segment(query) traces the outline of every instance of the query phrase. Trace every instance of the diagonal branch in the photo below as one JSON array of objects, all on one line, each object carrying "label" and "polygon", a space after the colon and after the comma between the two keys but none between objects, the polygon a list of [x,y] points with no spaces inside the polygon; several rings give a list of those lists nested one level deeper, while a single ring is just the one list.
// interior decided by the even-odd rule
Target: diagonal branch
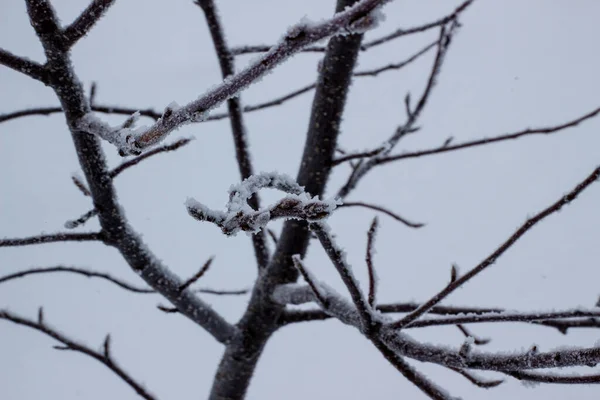
[{"label": "diagonal branch", "polygon": [[390,0],[360,0],[356,4],[337,13],[330,19],[323,22],[313,23],[302,22],[290,28],[282,40],[268,52],[239,72],[213,88],[198,99],[178,109],[167,108],[165,114],[153,125],[146,129],[122,129],[114,130],[104,123],[95,119],[94,115],[82,115],[75,123],[78,129],[98,135],[118,146],[125,153],[134,153],[162,141],[169,133],[185,124],[206,118],[206,113],[223,102],[235,96],[305,47],[328,37],[338,35],[342,33],[346,34],[353,23],[370,15],[370,13]]},{"label": "diagonal branch", "polygon": [[86,35],[88,34],[91,29],[104,15],[110,6],[114,4],[115,0],[93,0],[87,8],[78,16],[76,20],[63,30],[64,43],[67,48],[71,48],[78,41]]},{"label": "diagonal branch", "polygon": [[417,158],[425,156],[439,154],[476,147],[512,140],[518,139],[525,136],[534,135],[548,135],[561,132],[569,128],[576,127],[581,123],[597,116],[600,112],[600,107],[575,119],[559,125],[549,127],[533,128],[526,129],[518,132],[506,134],[490,138],[484,138],[453,145],[443,145],[436,148],[405,153],[383,157],[377,160],[376,164],[380,165],[405,159]]},{"label": "diagonal branch", "polygon": [[600,384],[600,374],[586,375],[567,375],[545,374],[532,372],[518,371],[508,371],[503,373],[516,379],[524,381],[557,384]]},{"label": "diagonal branch", "polygon": [[44,66],[34,61],[21,57],[17,56],[6,50],[0,48],[0,64],[26,75],[34,79],[46,84],[48,83],[48,73]]},{"label": "diagonal branch", "polygon": [[[240,97],[236,96],[228,99],[227,104],[230,123],[233,136],[239,170],[242,180],[248,178],[254,174],[249,148],[247,132],[244,124],[242,107]],[[213,0],[197,0],[196,3],[203,11],[212,39],[220,66],[223,79],[227,79],[235,74],[234,58],[231,53],[226,42],[224,31],[217,12],[216,6]],[[270,257],[266,242],[266,237],[265,232],[261,230],[251,236],[254,249],[255,255],[259,268],[266,268]],[[248,204],[255,210],[260,209],[260,199],[258,193],[248,199]]]},{"label": "diagonal branch", "polygon": [[89,233],[65,233],[45,234],[22,238],[10,238],[0,239],[0,247],[9,247],[33,245],[49,243],[77,241],[77,242],[92,241],[100,241],[107,244],[105,236],[100,232],[91,232]]},{"label": "diagonal branch", "polygon": [[420,307],[400,320],[391,325],[395,328],[402,328],[408,326],[414,321],[429,311],[431,308],[439,303],[451,293],[491,265],[512,246],[526,233],[537,224],[545,218],[560,210],[566,205],[570,203],[577,198],[579,194],[592,184],[597,181],[600,176],[600,167],[597,167],[592,173],[567,194],[546,208],[527,220],[523,225],[491,254],[479,264],[464,275],[455,280],[434,296]]},{"label": "diagonal branch", "polygon": [[38,321],[29,320],[6,310],[0,310],[0,318],[14,323],[18,325],[25,326],[43,333],[53,338],[64,345],[56,349],[75,351],[86,355],[96,360],[104,365],[119,377],[133,389],[141,397],[148,400],[156,400],[155,396],[149,393],[143,385],[139,383],[114,360],[110,352],[110,337],[108,334],[104,343],[103,352],[99,352],[89,347],[82,343],[68,337],[64,334],[46,324],[43,318],[43,311],[40,307]]}]

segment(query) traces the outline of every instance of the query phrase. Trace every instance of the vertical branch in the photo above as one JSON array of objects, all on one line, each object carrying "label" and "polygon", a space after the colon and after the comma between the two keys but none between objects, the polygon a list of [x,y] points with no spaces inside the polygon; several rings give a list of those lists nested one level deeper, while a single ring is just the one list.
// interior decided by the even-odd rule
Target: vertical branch
[{"label": "vertical branch", "polygon": [[[260,276],[255,286],[247,310],[237,326],[241,333],[228,345],[217,370],[211,393],[210,399],[242,399],[245,395],[257,362],[269,337],[278,327],[278,321],[284,307],[274,303],[269,296],[277,285],[296,281],[299,275],[292,262],[292,254],[305,255],[309,240],[307,224],[301,221],[289,221],[285,223],[275,251],[268,266]],[[329,42],[317,83],[305,145],[297,180],[313,196],[323,195],[331,170],[332,162],[348,91],[363,35],[334,36]],[[337,0],[336,12],[340,12],[355,4],[357,0]]]},{"label": "vertical branch", "polygon": [[376,216],[373,220],[368,232],[367,235],[366,263],[368,268],[369,282],[369,287],[368,302],[371,308],[371,309],[375,309],[376,303],[377,277],[373,261],[374,245],[376,233],[378,228],[378,220]]},{"label": "vertical branch", "polygon": [[[196,4],[202,9],[210,32],[220,66],[223,78],[225,79],[235,73],[234,58],[227,45],[223,29],[213,0],[196,0]],[[239,96],[228,99],[227,104],[234,141],[238,165],[242,180],[247,178],[254,174],[249,150],[247,134],[243,119],[243,109]],[[265,232],[262,230],[252,235],[252,239],[257,262],[260,268],[266,267],[269,259]],[[257,211],[260,207],[260,200],[257,192],[247,201],[251,207]]]}]

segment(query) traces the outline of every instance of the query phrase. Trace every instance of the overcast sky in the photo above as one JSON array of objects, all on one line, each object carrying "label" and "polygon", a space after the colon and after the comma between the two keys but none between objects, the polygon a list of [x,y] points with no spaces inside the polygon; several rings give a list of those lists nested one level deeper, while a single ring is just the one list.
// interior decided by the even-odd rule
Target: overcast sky
[{"label": "overcast sky", "polygon": [[[372,172],[349,198],[381,204],[428,226],[413,231],[382,215],[376,257],[382,302],[424,300],[446,284],[452,262],[467,270],[489,254],[529,217],[571,189],[600,163],[600,118],[554,136],[538,136],[477,149],[390,164]],[[398,151],[438,146],[450,135],[457,142],[565,122],[600,106],[599,1],[517,0],[478,0],[464,15],[434,93],[420,122],[421,132],[404,140]],[[112,334],[114,356],[161,399],[206,398],[223,347],[187,318],[157,312],[160,296],[131,294],[102,281],[58,274],[32,277],[0,285],[0,306],[33,318],[42,304],[48,323],[98,349],[106,333]],[[216,256],[212,269],[202,280],[202,286],[227,289],[250,287],[257,275],[249,239],[243,234],[227,239],[211,224],[202,224],[188,217],[183,204],[188,195],[215,209],[225,206],[228,187],[239,179],[228,122],[195,124],[173,133],[168,141],[192,135],[197,140],[175,153],[157,156],[120,175],[116,182],[120,200],[131,223],[159,258],[181,277],[191,276],[210,255]],[[120,0],[73,51],[74,68],[85,86],[98,82],[97,103],[161,109],[173,101],[183,105],[219,82],[220,73],[201,10],[190,1]],[[494,266],[447,299],[446,304],[505,307],[524,311],[594,306],[599,294],[600,186],[593,186],[571,205],[530,232]],[[289,326],[276,333],[265,349],[248,392],[248,399],[364,398],[424,398],[355,330],[334,321]],[[20,237],[64,230],[63,224],[89,210],[91,203],[71,183],[70,174],[80,171],[63,116],[21,118],[0,125],[0,237]],[[0,393],[4,399],[134,399],[138,396],[106,368],[84,355],[53,350],[54,341],[37,332],[0,320]],[[405,69],[353,82],[339,144],[348,151],[378,146],[404,119],[403,98],[408,90],[416,97],[423,88],[433,52]],[[279,107],[246,115],[255,171],[277,171],[296,176],[313,94],[306,94]],[[331,16],[334,1],[218,0],[230,45],[271,44],[304,15],[315,20]],[[74,243],[0,249],[0,276],[35,266],[73,265],[110,273],[134,283],[143,284],[113,249],[97,244]],[[453,394],[468,399],[596,399],[600,390],[593,386],[525,386],[513,380],[491,390],[478,389],[456,374],[433,365],[414,364]],[[591,346],[600,338],[597,330],[572,331],[566,337],[552,329],[517,325],[473,325],[474,333],[494,339],[486,348],[495,351],[523,350],[536,342],[542,351],[565,345]],[[242,103],[252,104],[284,94],[314,81],[320,54],[300,54],[242,94]],[[43,51],[29,23],[23,0],[0,0],[0,47],[42,62]],[[364,247],[372,211],[341,209],[329,221],[362,283],[366,282]],[[0,66],[0,113],[36,106],[58,104],[50,88]],[[367,38],[433,20],[451,11],[459,1],[397,1],[385,7],[386,22]],[[359,70],[401,61],[437,37],[435,31],[360,53]],[[306,264],[320,278],[342,291],[337,274],[317,245],[310,248]],[[418,340],[459,346],[463,339],[458,329],[429,329],[410,332]],[[248,298],[205,297],[229,321],[236,321],[243,311]],[[52,0],[64,24],[70,22],[88,2]],[[347,166],[339,166],[328,186],[328,195],[335,193],[349,172]],[[114,147],[104,146],[112,166],[121,161]],[[246,56],[237,58],[238,69],[252,59]],[[264,202],[275,200],[277,193],[263,194]],[[123,118],[100,116],[113,125]],[[80,231],[98,229],[94,220]]]}]

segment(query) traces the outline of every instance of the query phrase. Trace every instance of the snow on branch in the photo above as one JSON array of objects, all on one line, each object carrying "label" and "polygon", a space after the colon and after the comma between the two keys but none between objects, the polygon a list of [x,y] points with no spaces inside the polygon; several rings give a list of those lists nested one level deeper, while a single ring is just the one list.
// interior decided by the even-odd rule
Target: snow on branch
[{"label": "snow on branch", "polygon": [[[250,177],[237,185],[233,185],[229,191],[229,200],[225,211],[216,211],[211,209],[191,198],[186,201],[186,206],[189,214],[197,220],[211,222],[219,226],[226,235],[234,235],[241,231],[255,233],[262,229],[272,220],[284,218],[289,219],[299,219],[309,221],[317,221],[328,217],[339,204],[338,200],[320,200],[316,197],[312,198],[289,176],[276,173],[261,173]],[[289,194],[274,204],[261,210],[253,210],[247,201],[256,193],[263,188],[270,188],[282,191]]]},{"label": "snow on branch", "polygon": [[140,127],[133,129],[129,127],[122,127],[111,130],[106,124],[99,123],[91,113],[85,116],[76,124],[79,128],[89,133],[96,134],[114,144],[125,154],[135,154],[146,148],[163,140],[169,133],[185,124],[206,119],[211,110],[230,98],[234,97],[282,63],[307,46],[334,35],[341,35],[352,33],[352,25],[361,23],[362,19],[369,19],[373,12],[383,5],[392,0],[361,0],[354,5],[336,14],[330,19],[320,22],[311,22],[304,20],[289,28],[281,40],[267,52],[238,73],[227,78],[196,100],[182,107],[167,107],[161,118],[153,125],[149,127]]}]

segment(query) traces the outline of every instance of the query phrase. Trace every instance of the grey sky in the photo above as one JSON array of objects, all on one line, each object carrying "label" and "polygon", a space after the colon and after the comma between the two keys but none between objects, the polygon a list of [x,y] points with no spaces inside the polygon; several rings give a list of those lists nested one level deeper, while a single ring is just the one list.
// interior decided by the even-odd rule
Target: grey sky
[{"label": "grey sky", "polygon": [[[453,261],[465,270],[477,264],[529,216],[551,203],[590,173],[599,162],[600,118],[562,133],[392,164],[373,171],[350,199],[377,202],[428,226],[412,231],[381,215],[376,257],[382,301],[423,300],[445,285]],[[463,27],[455,38],[435,91],[420,123],[421,133],[405,139],[400,151],[440,145],[449,135],[460,141],[565,122],[598,107],[600,56],[598,50],[600,3],[594,0],[556,1],[478,0],[461,20]],[[0,306],[33,317],[41,304],[50,324],[98,348],[107,332],[112,333],[114,353],[121,363],[160,398],[205,398],[223,348],[186,318],[157,312],[158,295],[132,295],[103,282],[49,274],[0,286]],[[228,187],[239,180],[228,123],[213,122],[182,128],[167,140],[191,135],[197,139],[184,149],[149,160],[116,179],[119,197],[131,223],[157,255],[179,276],[191,276],[210,255],[217,255],[211,271],[202,280],[202,285],[217,288],[250,287],[256,274],[250,241],[243,234],[227,239],[211,224],[201,224],[187,216],[183,203],[189,195],[217,210],[225,205]],[[220,73],[201,11],[191,2],[120,0],[73,52],[75,70],[86,86],[98,82],[98,103],[161,109],[172,101],[185,104],[219,81]],[[448,299],[446,303],[528,310],[593,306],[600,292],[598,285],[600,187],[593,186],[574,203],[533,230],[494,266]],[[248,399],[365,398],[420,398],[420,392],[397,373],[361,335],[337,322],[319,322],[285,327],[268,343],[249,390]],[[21,118],[0,126],[0,237],[19,237],[62,230],[64,222],[90,209],[90,202],[71,185],[70,174],[79,168],[63,116]],[[0,389],[5,399],[135,399],[135,393],[101,365],[81,355],[52,350],[53,341],[36,332],[0,321]],[[404,118],[403,98],[407,90],[419,94],[432,61],[432,53],[404,70],[353,82],[340,143],[346,149],[365,149],[383,141]],[[302,149],[312,95],[308,94],[277,108],[246,115],[255,171],[279,171],[295,176]],[[286,28],[306,15],[313,20],[331,15],[334,1],[310,0],[292,2],[223,0],[218,2],[231,45],[274,43]],[[52,244],[23,248],[3,248],[0,252],[0,275],[33,266],[72,265],[106,271],[135,283],[142,284],[114,250],[98,244]],[[465,398],[593,399],[600,393],[597,387],[540,386],[531,390],[514,381],[485,392],[455,374],[431,365],[417,365],[448,390]],[[572,331],[567,337],[550,329],[490,325],[473,327],[476,334],[493,338],[490,349],[509,352],[536,343],[543,349],[569,345],[591,346],[598,340],[598,331]],[[243,104],[253,104],[285,93],[314,81],[319,55],[302,53],[241,95]],[[41,62],[43,54],[20,0],[0,1],[0,47]],[[0,66],[0,114],[26,107],[58,104],[50,88]],[[364,251],[366,234],[373,212],[342,208],[330,220],[340,244],[344,246],[360,280],[366,282]],[[386,22],[368,37],[432,20],[450,11],[459,1],[396,1],[385,8]],[[359,70],[400,61],[436,37],[431,33],[382,46],[360,56]],[[342,291],[337,275],[320,248],[310,248],[306,264],[323,280]],[[463,338],[455,328],[413,331],[417,339],[458,346]],[[204,297],[233,322],[245,308],[247,298]],[[74,18],[87,2],[52,1],[65,24]],[[328,193],[334,193],[349,171],[343,165],[333,174]],[[112,166],[120,161],[114,147],[105,146]],[[238,57],[238,68],[249,62],[250,56]],[[101,116],[114,125],[122,118]],[[263,195],[265,202],[276,198],[274,192]],[[96,221],[79,230],[97,229]]]}]

